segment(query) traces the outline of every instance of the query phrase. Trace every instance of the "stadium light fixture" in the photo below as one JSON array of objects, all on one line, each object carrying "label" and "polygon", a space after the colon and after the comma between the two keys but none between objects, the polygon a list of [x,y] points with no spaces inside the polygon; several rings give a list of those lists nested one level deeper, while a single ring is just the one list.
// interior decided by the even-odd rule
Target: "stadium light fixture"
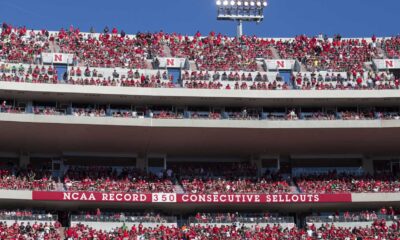
[{"label": "stadium light fixture", "polygon": [[250,22],[256,22],[258,23],[264,20],[264,13],[263,15],[264,10],[268,5],[267,0],[216,0],[217,12],[217,20],[226,20],[237,21],[238,25],[237,26],[237,35],[238,37],[242,36],[243,32],[243,21]]}]

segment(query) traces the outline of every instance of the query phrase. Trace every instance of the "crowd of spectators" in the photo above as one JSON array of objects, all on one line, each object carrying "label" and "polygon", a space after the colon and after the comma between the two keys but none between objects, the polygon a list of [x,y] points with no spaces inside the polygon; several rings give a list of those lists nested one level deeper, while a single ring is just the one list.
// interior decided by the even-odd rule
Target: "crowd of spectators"
[{"label": "crowd of spectators", "polygon": [[[296,59],[306,66],[307,71],[320,71],[347,72],[353,75],[364,75],[364,62],[368,62],[375,58],[382,58],[386,56],[377,49],[381,47],[388,58],[400,58],[400,36],[378,40],[374,35],[371,40],[361,39],[344,39],[339,34],[331,38],[324,36],[309,37],[304,35],[300,35],[288,40],[281,40],[267,39],[254,36],[243,36],[239,38],[233,38],[213,32],[203,36],[199,31],[191,37],[175,33],[169,34],[162,31],[154,33],[143,33],[139,32],[135,35],[128,35],[122,30],[105,28],[101,33],[84,33],[72,26],[68,29],[63,28],[56,32],[50,32],[46,30],[30,31],[25,27],[16,27],[3,22],[0,38],[0,60],[15,63],[42,64],[42,52],[57,52],[73,54],[72,65],[79,66],[102,67],[110,68],[121,67],[131,69],[151,69],[146,59],[153,59],[166,56],[165,50],[173,57],[187,58],[195,62],[198,70],[204,72],[198,77],[191,76],[191,80],[199,80],[203,78],[216,80],[218,74],[214,73],[210,77],[207,71],[236,71],[225,76],[225,79],[247,81],[251,78],[255,81],[265,80],[265,76],[261,73],[253,77],[243,73],[239,75],[237,71],[246,71],[253,72],[264,71],[260,59],[280,58],[285,59]],[[357,88],[360,84],[357,78],[349,78],[347,82],[344,82],[342,88]],[[18,81],[34,81],[32,76],[20,78],[15,75],[11,79]],[[317,88],[332,89],[332,83],[318,84]],[[301,88],[308,88],[312,81],[305,81]],[[48,76],[50,81],[56,81],[56,74]],[[365,79],[361,86],[372,84]],[[84,70],[82,76],[89,77]],[[384,84],[378,87],[389,87]]]},{"label": "crowd of spectators", "polygon": [[139,213],[141,212],[114,212],[116,211],[110,212],[111,211],[102,212],[98,207],[95,211],[83,211],[76,213],[71,214],[71,221],[74,222],[123,222],[146,223],[176,223],[177,221],[176,217],[164,216],[159,213],[151,212]]},{"label": "crowd of spectators", "polygon": [[21,240],[38,240],[42,239],[49,240],[62,240],[59,230],[61,226],[57,221],[55,224],[51,223],[38,223],[30,224],[29,222],[25,224],[24,222],[16,222],[12,224],[8,225],[8,224],[4,222],[0,222],[0,239]]},{"label": "crowd of spectators", "polygon": [[345,74],[341,73],[326,73],[324,76],[323,74],[314,72],[310,73],[292,73],[292,80],[296,89],[307,90],[347,90],[345,89],[354,90],[363,90],[376,89],[380,90],[395,89],[399,89],[400,79],[396,78],[392,73],[386,72],[376,72],[370,71],[363,75],[356,73],[350,73]]},{"label": "crowd of spectators", "polygon": [[231,38],[212,32],[207,36],[203,36],[198,32],[192,37],[184,36],[177,34],[172,34],[165,37],[168,45],[171,50],[171,55],[174,57],[183,57],[196,62],[198,70],[221,71],[237,71],[241,70],[248,71],[257,71],[258,69],[257,58],[272,58],[272,51],[270,47],[273,45],[273,40],[267,40],[255,37],[243,36],[239,38]]},{"label": "crowd of spectators", "polygon": [[379,42],[381,43],[381,47],[386,53],[386,54],[389,58],[398,59],[400,58],[400,35],[394,37],[386,39],[383,39]]},{"label": "crowd of spectators", "polygon": [[35,31],[28,31],[26,27],[16,27],[6,23],[3,23],[0,38],[0,60],[15,63],[26,63],[31,64],[35,63],[37,64],[41,63],[42,59],[41,53],[50,51],[49,33],[47,30]]},{"label": "crowd of spectators", "polygon": [[357,193],[374,192],[400,192],[400,179],[396,177],[387,175],[378,176],[362,175],[359,176],[342,173],[340,174],[334,171],[328,173],[324,174],[302,176],[295,179],[296,184],[303,193],[312,194],[339,193],[346,193],[353,192]]},{"label": "crowd of spectators", "polygon": [[62,29],[54,36],[50,40],[56,42],[60,48],[60,52],[74,54],[73,62],[94,67],[123,67],[139,69],[149,68],[146,60],[158,56],[164,56],[163,49],[161,43],[163,36],[163,32],[155,33],[138,33],[134,36],[130,35],[126,35],[123,31],[119,32],[115,27],[111,33],[105,28],[102,34],[84,34],[78,29],[72,27],[68,30]]},{"label": "crowd of spectators", "polygon": [[289,223],[295,220],[287,217],[282,217],[277,214],[265,213],[261,214],[257,214],[237,213],[226,213],[196,213],[195,217],[189,218],[190,224],[216,224],[214,223],[230,224],[228,223],[239,225],[245,223],[250,223],[254,224],[259,223]]},{"label": "crowd of spectators", "polygon": [[86,191],[109,192],[130,192],[141,193],[164,192],[174,192],[174,184],[170,179],[164,178],[160,178],[152,174],[145,173],[133,168],[125,168],[120,172],[118,172],[114,169],[110,167],[70,167],[66,173],[65,172],[64,181],[65,187],[67,191]]},{"label": "crowd of spectators", "polygon": [[382,207],[379,211],[370,210],[366,210],[359,212],[351,212],[347,211],[343,212],[337,212],[326,214],[319,214],[314,216],[310,216],[306,218],[306,223],[321,222],[370,222],[384,219],[385,220],[393,220],[397,219],[397,215],[399,214],[399,211],[390,206],[391,207]]},{"label": "crowd of spectators", "polygon": [[341,107],[329,109],[317,108],[313,109],[301,108],[287,108],[264,110],[257,108],[238,107],[232,108],[227,107],[225,110],[213,110],[208,107],[188,107],[187,110],[181,110],[177,111],[175,107],[155,106],[150,107],[120,106],[114,107],[105,105],[87,104],[72,104],[72,106],[62,105],[55,103],[34,103],[32,107],[28,107],[24,104],[20,105],[12,100],[6,100],[0,99],[0,112],[7,113],[20,113],[42,115],[71,115],[77,117],[103,117],[126,118],[142,118],[165,119],[197,119],[226,120],[262,120],[281,121],[300,120],[304,121],[311,120],[383,120],[400,120],[400,110],[396,107],[390,108],[370,107],[372,108],[357,109],[353,107]]},{"label": "crowd of spectators", "polygon": [[285,193],[290,192],[290,188],[289,183],[278,174],[272,173],[267,173],[263,176],[259,176],[256,166],[244,163],[217,163],[212,165],[202,164],[201,163],[189,165],[177,164],[171,164],[170,170],[179,181],[185,191],[186,192],[194,194],[208,194],[231,193]]},{"label": "crowd of spectators", "polygon": [[336,35],[333,39],[329,39],[326,37],[308,37],[304,35],[300,35],[290,40],[281,40],[276,42],[275,46],[283,59],[296,59],[306,66],[309,71],[315,71],[330,70],[338,72],[345,72],[349,71],[363,74],[364,69],[363,66],[364,62],[370,61],[374,58],[380,58],[376,45],[369,43],[364,39],[342,39],[341,35]]},{"label": "crowd of spectators", "polygon": [[88,66],[83,72],[79,66],[75,68],[73,67],[69,70],[69,74],[65,75],[64,78],[68,84],[79,85],[106,86],[140,87],[161,88],[171,88],[175,87],[172,81],[173,79],[168,75],[166,71],[159,71],[151,73],[140,72],[136,69],[134,72],[132,69],[124,70],[122,74],[118,69],[118,72],[115,68],[113,72],[108,74],[102,73],[95,68],[92,71]]},{"label": "crowd of spectators", "polygon": [[0,189],[19,190],[35,190],[52,191],[56,189],[56,183],[53,179],[50,172],[45,170],[34,170],[29,168],[27,169],[0,169]]},{"label": "crowd of spectators", "polygon": [[51,65],[46,66],[44,65],[30,65],[16,64],[0,63],[0,81],[17,82],[40,83],[57,84],[58,80],[57,69]]},{"label": "crowd of spectators", "polygon": [[223,82],[217,81],[209,81],[203,80],[205,81],[195,80],[183,81],[183,87],[190,89],[217,89],[232,90],[230,89],[239,90],[286,90],[290,89],[289,85],[283,81],[277,81],[275,80],[271,82],[255,82],[237,81],[230,83]]},{"label": "crowd of spectators", "polygon": [[66,235],[69,240],[82,239],[175,239],[197,239],[201,240],[205,239],[226,240],[230,239],[239,240],[243,239],[250,240],[262,239],[281,240],[294,240],[341,239],[345,240],[362,239],[380,239],[395,240],[400,238],[400,221],[395,221],[390,225],[384,220],[376,220],[370,225],[359,227],[338,227],[333,224],[325,224],[317,228],[314,224],[309,225],[305,228],[285,228],[278,224],[270,225],[262,227],[257,224],[253,227],[237,226],[235,224],[223,225],[219,227],[211,224],[206,226],[199,225],[176,227],[166,227],[162,225],[152,228],[146,228],[142,226],[133,226],[129,229],[125,226],[109,231],[96,230],[81,224],[66,230]]},{"label": "crowd of spectators", "polygon": [[9,113],[23,113],[25,112],[25,108],[21,107],[17,107],[10,103],[12,102],[10,101],[0,99],[0,112]]},{"label": "crowd of spectators", "polygon": [[[264,81],[265,82],[274,80],[281,81],[282,81],[282,77],[281,77],[277,74],[275,79],[269,79],[266,73],[261,74],[260,72],[255,73],[243,72],[241,74],[238,72],[214,72],[204,71],[206,72],[201,71],[197,72],[198,71],[193,71],[189,73],[189,71],[184,71],[182,74],[182,80],[200,80],[223,81],[245,81],[249,82],[253,81],[260,82]],[[254,76],[252,75],[255,74]]]},{"label": "crowd of spectators", "polygon": [[0,189],[18,190],[67,191],[112,192],[148,193],[160,192],[169,193],[178,191],[176,187],[180,186],[185,193],[198,194],[278,194],[293,193],[293,187],[298,187],[300,193],[315,194],[392,192],[400,192],[400,179],[393,175],[378,175],[338,173],[334,171],[320,174],[311,174],[294,177],[284,176],[277,172],[267,171],[261,175],[256,168],[250,164],[233,163],[199,164],[177,164],[170,164],[168,169],[155,174],[147,173],[135,168],[92,167],[74,166],[69,166],[68,170],[56,180],[52,176],[50,171],[30,168],[26,169],[14,168],[0,170]]},{"label": "crowd of spectators", "polygon": [[43,221],[47,221],[51,222],[57,220],[57,216],[56,216],[49,212],[43,211],[33,210],[21,209],[17,209],[15,210],[0,210],[0,221],[3,220],[12,220],[19,221],[30,220]]},{"label": "crowd of spectators", "polygon": [[212,178],[206,179],[196,178],[191,179],[182,179],[181,183],[185,191],[185,192],[193,194],[246,194],[255,193],[278,194],[288,193],[291,191],[290,186],[288,182],[284,180],[275,179],[255,178],[235,178],[231,179],[221,178],[214,179]]}]

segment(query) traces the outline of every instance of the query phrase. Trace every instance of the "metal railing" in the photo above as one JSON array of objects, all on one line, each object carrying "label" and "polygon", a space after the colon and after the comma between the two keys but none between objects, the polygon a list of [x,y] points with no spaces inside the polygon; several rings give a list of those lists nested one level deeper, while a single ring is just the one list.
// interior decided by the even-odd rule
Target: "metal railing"
[{"label": "metal railing", "polygon": [[204,223],[219,224],[221,223],[226,224],[240,223],[241,224],[249,224],[268,223],[272,224],[285,223],[294,223],[294,217],[271,217],[253,216],[239,217],[229,218],[225,216],[211,216],[209,217],[207,216],[204,218],[197,219],[196,217],[190,217],[189,219],[189,223],[194,224],[200,224]]},{"label": "metal railing", "polygon": [[93,215],[72,215],[71,217],[71,221],[76,222],[124,222],[145,223],[176,223],[177,221],[177,217],[170,216],[166,217],[162,216],[139,216],[129,215],[120,214],[116,215],[99,215],[101,216]]},{"label": "metal railing", "polygon": [[379,214],[375,216],[371,217],[371,214],[368,218],[360,214],[356,214],[358,215],[352,215],[347,217],[343,216],[332,216],[334,215],[326,216],[312,216],[306,217],[306,222],[309,223],[322,223],[343,222],[372,222],[375,220],[382,220],[391,221],[396,220],[400,218],[400,216],[384,215]]},{"label": "metal railing", "polygon": [[10,220],[17,221],[56,221],[58,220],[58,216],[49,214],[34,214],[30,216],[20,216],[4,214],[0,214],[0,221]]}]

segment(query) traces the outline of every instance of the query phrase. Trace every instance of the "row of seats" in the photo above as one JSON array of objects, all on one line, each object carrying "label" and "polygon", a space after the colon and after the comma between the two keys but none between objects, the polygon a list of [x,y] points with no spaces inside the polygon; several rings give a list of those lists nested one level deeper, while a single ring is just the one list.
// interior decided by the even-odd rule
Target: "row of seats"
[{"label": "row of seats", "polygon": [[391,175],[378,175],[374,176],[366,175],[339,174],[332,172],[325,174],[301,176],[290,179],[277,174],[268,173],[262,176],[256,177],[256,174],[251,177],[235,173],[235,176],[225,175],[218,177],[193,175],[189,177],[176,173],[170,169],[157,175],[144,173],[136,169],[130,169],[126,168],[119,172],[112,168],[88,167],[75,167],[68,170],[60,179],[56,180],[46,171],[39,172],[32,170],[1,170],[0,175],[0,189],[25,190],[37,190],[54,191],[58,190],[75,191],[118,192],[150,193],[157,192],[176,192],[176,185],[181,186],[185,193],[200,194],[245,194],[253,193],[276,194],[292,193],[294,187],[298,187],[300,192],[309,194],[362,193],[385,192],[400,192],[400,182],[398,177]]},{"label": "row of seats", "polygon": [[395,220],[391,225],[382,220],[378,220],[369,225],[356,227],[336,227],[335,224],[325,224],[319,228],[314,225],[307,226],[304,228],[286,228],[279,224],[263,227],[257,225],[253,227],[230,225],[214,226],[216,225],[199,225],[176,227],[170,227],[160,226],[152,228],[139,227],[133,226],[129,229],[125,227],[114,229],[113,231],[97,230],[82,224],[78,224],[66,230],[66,235],[68,239],[94,239],[95,236],[101,239],[196,239],[216,239],[225,240],[232,239],[236,240],[245,239],[249,240],[264,239],[305,239],[309,240],[324,239],[394,239],[400,238],[400,222]]},{"label": "row of seats", "polygon": [[[170,34],[162,32],[152,33],[139,33],[134,35],[106,32],[98,34],[90,33],[83,33],[77,28],[52,32],[46,30],[29,32],[24,28],[15,28],[7,24],[3,28],[0,41],[3,50],[1,53],[0,58],[12,62],[32,63],[41,61],[40,53],[53,51],[74,54],[73,64],[87,65],[94,67],[125,67],[139,69],[145,69],[150,67],[147,60],[159,57],[165,57],[168,51],[174,57],[187,58],[195,63],[199,70],[220,71],[258,71],[262,64],[258,59],[271,59],[280,57],[284,59],[298,59],[308,70],[315,71],[327,70],[336,71],[353,71],[362,72],[364,68],[363,64],[372,60],[386,57],[393,58],[399,57],[399,37],[377,40],[374,36],[370,39],[344,39],[339,34],[330,39],[321,36],[317,37],[311,37],[300,35],[290,39],[266,39],[253,36],[243,36],[239,38],[232,38],[214,32],[204,35],[198,32],[192,37],[174,33]],[[378,47],[382,48],[385,55],[379,51]]]},{"label": "row of seats", "polygon": [[33,104],[31,111],[28,108],[15,106],[12,101],[0,99],[0,112],[9,113],[32,113],[38,115],[70,115],[78,117],[82,116],[93,117],[137,118],[172,119],[211,119],[215,120],[219,119],[238,120],[318,120],[400,120],[400,111],[395,109],[391,110],[380,109],[360,110],[361,111],[339,109],[339,111],[308,110],[306,109],[300,111],[293,108],[286,111],[280,111],[262,112],[261,110],[244,108],[240,111],[236,110],[233,111],[229,110],[218,112],[190,109],[190,111],[176,112],[169,109],[152,109],[146,108],[135,110],[129,107],[118,109],[111,108],[109,109],[105,106],[86,105],[88,106],[57,107],[54,105],[46,105]]},{"label": "row of seats", "polygon": [[90,68],[70,67],[63,77],[63,79],[58,79],[57,69],[53,66],[4,63],[0,64],[0,80],[12,82],[51,83],[51,84],[64,83],[75,85],[114,86],[134,87],[169,88],[182,87],[186,88],[227,89],[256,90],[285,90],[289,89],[316,90],[336,90],[351,89],[355,90],[364,89],[399,89],[400,79],[396,78],[391,72],[374,72],[354,73],[337,72],[333,73],[323,72],[293,72],[289,82],[285,81],[277,72],[242,72],[184,71],[182,77],[182,83],[174,84],[174,77],[165,71],[155,70],[136,70],[120,68]]},{"label": "row of seats", "polygon": [[[0,238],[5,239],[61,239],[62,234],[68,240],[85,239],[89,240],[100,239],[106,240],[110,239],[239,239],[305,239],[309,240],[320,239],[398,239],[400,235],[400,221],[393,217],[385,221],[386,217],[391,215],[387,212],[382,214],[377,218],[357,223],[355,227],[339,226],[339,222],[318,224],[314,222],[307,222],[304,228],[299,228],[294,225],[285,225],[285,218],[267,213],[257,215],[226,213],[214,214],[198,213],[191,224],[179,226],[167,226],[167,219],[157,214],[135,215],[128,213],[119,213],[101,212],[98,208],[95,214],[88,212],[84,218],[80,218],[81,215],[73,214],[71,218],[72,225],[64,230],[59,222],[31,223],[22,217],[11,223],[0,221]],[[111,229],[106,229],[107,223],[121,222],[121,215],[123,224]],[[128,225],[129,219],[124,216],[131,216],[137,224]],[[103,224],[90,227],[93,220]],[[153,221],[159,224],[151,227],[146,224]],[[30,212],[17,210],[16,212]],[[350,215],[346,211],[343,215]],[[137,222],[140,218],[144,222]],[[364,211],[361,215],[369,211]]]}]

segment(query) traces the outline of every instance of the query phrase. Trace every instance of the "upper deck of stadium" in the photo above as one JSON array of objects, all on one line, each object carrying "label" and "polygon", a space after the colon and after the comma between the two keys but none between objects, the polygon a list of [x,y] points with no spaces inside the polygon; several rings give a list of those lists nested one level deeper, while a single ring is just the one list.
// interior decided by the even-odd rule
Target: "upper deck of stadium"
[{"label": "upper deck of stadium", "polygon": [[[204,35],[198,32],[193,36],[187,36],[175,33],[139,33],[130,36],[122,30],[105,28],[102,33],[82,32],[77,28],[62,29],[58,31],[28,30],[24,27],[16,28],[4,23],[1,30],[0,53],[2,81],[45,83],[64,83],[81,85],[169,88],[182,88],[238,90],[359,90],[379,90],[398,89],[400,64],[400,37],[379,38],[375,37],[348,39],[337,35],[332,38],[326,36],[308,37],[303,35],[292,38],[262,38],[254,36],[243,36],[239,38],[233,38],[214,32]],[[48,69],[49,66],[69,66],[63,74],[58,73],[59,68]],[[35,71],[35,65],[39,65],[40,71]],[[44,70],[42,64],[47,65]]]}]

